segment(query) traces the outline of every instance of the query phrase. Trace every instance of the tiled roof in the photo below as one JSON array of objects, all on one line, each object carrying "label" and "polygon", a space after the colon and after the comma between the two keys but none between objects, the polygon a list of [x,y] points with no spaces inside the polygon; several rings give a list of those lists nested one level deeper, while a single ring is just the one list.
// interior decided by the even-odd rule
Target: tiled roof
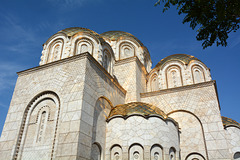
[{"label": "tiled roof", "polygon": [[70,27],[72,28],[67,28],[60,31],[57,33],[65,33],[66,35],[71,37],[72,36],[77,33],[82,32],[86,32],[91,34],[95,36],[99,39],[102,39],[100,35],[97,33],[89,29],[80,27]]},{"label": "tiled roof", "polygon": [[143,45],[143,43],[137,38],[131,34],[127,32],[119,31],[107,31],[109,32],[105,32],[99,35],[103,36],[101,37],[108,39],[112,41],[117,41],[118,39],[131,37],[132,38],[136,40],[142,47]]},{"label": "tiled roof", "polygon": [[171,55],[163,59],[159,62],[158,63],[155,67],[159,67],[166,63],[166,62],[174,60],[179,60],[183,62],[185,64],[189,64],[192,60],[196,60],[201,61],[195,57],[191,55],[183,54],[173,54],[175,55]]},{"label": "tiled roof", "polygon": [[139,102],[130,102],[132,103],[118,105],[113,108],[112,109],[108,117],[109,118],[113,116],[119,115],[124,116],[129,116],[134,114],[138,114],[146,116],[151,115],[159,115],[163,117],[163,118],[167,118],[167,115],[161,110],[157,107],[154,106],[150,104]]},{"label": "tiled roof", "polygon": [[225,128],[229,126],[235,126],[240,128],[240,123],[239,123],[236,121],[230,118],[222,116],[222,121]]}]

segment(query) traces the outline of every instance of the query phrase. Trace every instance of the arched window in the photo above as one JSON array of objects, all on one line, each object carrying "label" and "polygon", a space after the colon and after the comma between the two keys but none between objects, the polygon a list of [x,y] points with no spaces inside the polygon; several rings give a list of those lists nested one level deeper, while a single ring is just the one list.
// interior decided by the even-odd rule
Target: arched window
[{"label": "arched window", "polygon": [[205,160],[204,156],[203,156],[199,153],[195,153],[197,152],[193,153],[189,153],[191,154],[187,155],[186,160]]},{"label": "arched window", "polygon": [[192,68],[193,80],[195,84],[198,83],[204,82],[205,80],[204,74],[202,68],[198,66],[193,66]]},{"label": "arched window", "polygon": [[127,57],[129,57],[131,54],[130,48],[126,47],[124,49],[124,55]]},{"label": "arched window", "polygon": [[110,69],[110,55],[108,51],[106,50],[104,51],[103,60],[103,66],[109,73]]},{"label": "arched window", "polygon": [[21,125],[21,130],[24,130],[18,141],[18,145],[20,146],[20,150],[16,150],[16,157],[18,156],[18,152],[21,151],[20,157],[17,158],[22,159],[31,159],[34,157],[39,157],[39,155],[41,155],[41,159],[51,159],[52,157],[52,153],[54,150],[54,146],[56,130],[57,119],[59,111],[59,105],[58,98],[54,95],[49,92],[45,94],[43,94],[36,99],[35,99],[33,103],[31,101],[31,105],[29,105],[29,109],[25,114],[26,120],[25,118],[26,124]]},{"label": "arched window", "polygon": [[111,149],[111,160],[122,160],[122,148],[118,145],[114,145]]},{"label": "arched window", "polygon": [[[95,159],[94,160],[99,160],[99,158],[97,159],[98,155],[103,155],[105,154],[106,138],[106,119],[108,116],[112,107],[112,105],[110,101],[106,98],[104,97],[100,97],[95,104],[93,120],[92,135],[92,142],[98,142],[94,144],[91,151],[91,155],[94,155]],[[98,146],[98,150],[97,151],[96,145]]]},{"label": "arched window", "polygon": [[62,40],[57,40],[53,42],[50,46],[48,57],[47,62],[52,62],[58,60],[62,59],[61,58],[62,52],[62,47],[63,43]]},{"label": "arched window", "polygon": [[155,91],[159,90],[158,83],[158,79],[156,74],[154,74],[151,79],[151,84],[150,82],[151,87],[151,91]]},{"label": "arched window", "polygon": [[151,160],[162,160],[163,158],[163,151],[161,146],[156,144],[154,145],[153,145],[151,149],[151,154],[150,152],[151,156]]},{"label": "arched window", "polygon": [[93,143],[92,148],[92,152],[91,157],[92,155],[91,160],[101,160],[101,146],[99,144],[95,143]]},{"label": "arched window", "polygon": [[234,155],[234,160],[240,160],[240,152],[236,152]]},{"label": "arched window", "polygon": [[82,44],[80,48],[80,53],[83,53],[88,52],[88,46],[86,44]]},{"label": "arched window", "polygon": [[129,159],[132,160],[143,160],[144,158],[143,154],[143,150],[142,146],[138,144],[135,144],[131,146],[129,150]]},{"label": "arched window", "polygon": [[37,139],[37,143],[40,143],[42,140],[46,125],[47,121],[46,123],[47,117],[46,111],[43,111],[40,118],[38,119],[40,119],[39,126],[38,134]]},{"label": "arched window", "polygon": [[166,78],[167,76],[167,82],[168,88],[172,88],[182,86],[182,82],[181,71],[179,67],[177,66],[171,66],[171,67],[167,69]]},{"label": "arched window", "polygon": [[123,59],[128,58],[134,56],[134,49],[133,45],[132,45],[129,43],[124,43],[122,44],[121,44],[119,49],[120,55],[119,54],[120,59]]},{"label": "arched window", "polygon": [[81,38],[83,39],[80,39],[76,41],[76,47],[75,51],[77,53],[75,53],[76,55],[87,52],[91,54],[93,53],[93,47],[92,43],[93,45],[92,41],[86,38]]},{"label": "arched window", "polygon": [[176,152],[175,148],[171,147],[169,151],[169,160],[175,160],[176,158]]}]

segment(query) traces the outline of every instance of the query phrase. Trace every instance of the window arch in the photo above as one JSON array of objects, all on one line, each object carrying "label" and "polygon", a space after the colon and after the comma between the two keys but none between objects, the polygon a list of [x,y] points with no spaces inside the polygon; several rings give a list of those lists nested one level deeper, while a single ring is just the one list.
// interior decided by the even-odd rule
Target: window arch
[{"label": "window arch", "polygon": [[233,157],[234,159],[235,160],[240,160],[240,152],[236,152]]},{"label": "window arch", "polygon": [[158,79],[157,73],[156,75],[155,73],[151,78],[150,87],[151,87],[151,91],[155,91],[159,90]]},{"label": "window arch", "polygon": [[170,67],[166,69],[166,74],[167,88],[172,88],[182,86],[182,76],[180,67],[176,66],[170,66]]},{"label": "window arch", "polygon": [[122,160],[122,149],[120,145],[113,145],[111,149],[111,160]]},{"label": "window arch", "polygon": [[134,56],[135,54],[135,50],[133,45],[129,43],[125,42],[121,44],[119,50],[119,58],[122,59],[128,58]]},{"label": "window arch", "polygon": [[39,143],[41,143],[43,138],[44,133],[45,134],[47,119],[47,115],[46,111],[42,111],[44,112],[41,112],[41,114],[39,118],[39,126],[37,138],[36,142]]},{"label": "window arch", "polygon": [[150,152],[151,156],[151,160],[163,160],[163,150],[161,146],[157,144],[154,144],[151,148],[151,154]]},{"label": "window arch", "polygon": [[110,68],[111,64],[110,66],[111,62],[111,57],[108,51],[106,50],[104,50],[103,59],[103,66],[109,73],[110,70]]},{"label": "window arch", "polygon": [[199,153],[195,152],[188,154],[185,160],[205,160],[204,156]]},{"label": "window arch", "polygon": [[101,149],[102,151],[100,144],[96,143],[93,143],[92,147],[91,160],[101,160]]},{"label": "window arch", "polygon": [[129,151],[129,159],[132,160],[144,160],[144,154],[143,156],[144,151],[142,146],[139,144],[134,144],[130,146]]},{"label": "window arch", "polygon": [[198,83],[205,82],[205,77],[203,69],[199,66],[195,65],[192,67],[192,71],[193,81],[195,84]]},{"label": "window arch", "polygon": [[[93,122],[92,133],[92,142],[96,142],[94,143],[99,146],[101,151],[101,158],[103,158],[104,152],[105,154],[106,142],[106,120],[109,114],[112,107],[112,104],[110,100],[109,100],[105,97],[100,97],[96,102],[94,110]],[[91,149],[91,155],[93,155],[95,151],[96,147]],[[96,155],[95,155],[95,159],[96,157]]]},{"label": "window arch", "polygon": [[58,39],[54,41],[54,43],[53,41],[49,47],[48,53],[47,62],[52,62],[58,60],[60,60],[62,55],[63,45],[63,41],[62,39]]},{"label": "window arch", "polygon": [[169,150],[169,160],[176,160],[176,151],[174,147],[171,147]]},{"label": "window arch", "polygon": [[[18,146],[15,151],[14,159],[30,159],[34,157],[38,157],[39,154],[44,155],[40,158],[47,159],[51,159],[53,156],[55,143],[56,133],[59,115],[60,107],[59,98],[55,93],[50,91],[46,91],[36,96],[33,99],[26,108],[20,130],[23,131],[19,135],[18,140],[16,145]],[[41,148],[41,150],[38,149]]]},{"label": "window arch", "polygon": [[80,38],[82,39],[78,39],[75,44],[75,49],[76,47],[75,51],[75,55],[76,55],[87,52],[91,54],[92,56],[93,52],[93,45],[92,41],[86,38]]}]

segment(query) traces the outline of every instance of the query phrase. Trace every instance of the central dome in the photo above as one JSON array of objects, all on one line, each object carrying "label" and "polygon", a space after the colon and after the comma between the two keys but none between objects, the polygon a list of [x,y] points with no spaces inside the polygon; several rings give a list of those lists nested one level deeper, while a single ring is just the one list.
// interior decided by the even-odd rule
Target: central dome
[{"label": "central dome", "polygon": [[142,47],[143,45],[143,43],[137,38],[133,35],[127,32],[121,31],[107,31],[109,32],[105,32],[99,35],[103,36],[102,37],[111,41],[116,41],[123,38],[132,38],[138,42]]},{"label": "central dome", "polygon": [[99,34],[92,30],[86,28],[78,27],[71,27],[69,28],[68,28],[58,31],[58,33],[63,33],[67,35],[69,37],[71,37],[79,33],[89,33],[89,34],[94,36],[101,41],[103,41],[103,40]]}]

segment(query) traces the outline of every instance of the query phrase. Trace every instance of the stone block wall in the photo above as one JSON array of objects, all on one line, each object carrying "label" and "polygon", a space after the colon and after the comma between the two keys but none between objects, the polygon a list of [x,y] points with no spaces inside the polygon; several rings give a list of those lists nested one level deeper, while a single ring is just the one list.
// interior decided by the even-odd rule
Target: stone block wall
[{"label": "stone block wall", "polygon": [[[124,103],[125,91],[113,79],[109,74],[103,79],[104,70],[100,64],[87,53],[83,54],[72,57],[44,65],[18,73],[19,75],[13,95],[9,110],[3,130],[0,142],[0,156],[4,159],[19,159],[23,151],[24,135],[27,132],[29,122],[27,116],[30,112],[25,109],[33,103],[31,102],[37,101],[39,96],[42,96],[44,92],[49,91],[56,94],[59,101],[59,117],[56,125],[54,142],[52,146],[52,157],[58,159],[70,158],[71,159],[76,159],[80,156],[90,159],[88,152],[81,152],[81,149],[87,150],[89,148],[83,146],[84,143],[89,144],[88,136],[91,135],[92,129],[92,121],[95,103],[100,96],[105,96],[110,98],[113,104]],[[90,66],[89,61],[93,61]],[[89,76],[91,73],[94,77]],[[85,154],[87,155],[80,155],[80,153]],[[23,135],[20,138],[19,135]]]},{"label": "stone block wall", "polygon": [[[138,152],[139,160],[150,160],[152,156],[156,156],[160,159],[169,159],[170,148],[174,148],[174,156],[176,160],[180,159],[179,158],[179,150],[180,152],[179,144],[178,127],[174,123],[169,120],[164,120],[158,117],[151,117],[147,119],[143,117],[139,116],[131,116],[130,118],[124,119],[120,117],[114,118],[110,120],[107,124],[106,149],[106,155],[105,160],[111,160],[116,159],[116,156],[120,156],[120,159],[126,160],[129,159],[134,159],[134,152]],[[120,149],[115,150],[116,147]]]},{"label": "stone block wall", "polygon": [[146,72],[144,67],[141,63],[137,57],[134,57],[130,58],[122,60],[116,62],[114,68],[114,74],[116,77],[121,86],[127,91],[126,96],[125,103],[134,102],[140,101],[140,93],[142,93],[146,91]]},{"label": "stone block wall", "polygon": [[157,92],[141,93],[141,101],[143,102],[152,104],[158,107],[166,113],[171,117],[172,113],[177,112],[185,112],[193,115],[198,118],[202,126],[203,130],[195,132],[200,132],[204,135],[206,146],[206,159],[217,160],[230,159],[229,151],[227,145],[226,137],[221,118],[220,111],[217,94],[215,85],[215,81],[209,81],[211,82],[206,82],[187,86],[183,87],[179,87],[171,89],[162,90]]}]

